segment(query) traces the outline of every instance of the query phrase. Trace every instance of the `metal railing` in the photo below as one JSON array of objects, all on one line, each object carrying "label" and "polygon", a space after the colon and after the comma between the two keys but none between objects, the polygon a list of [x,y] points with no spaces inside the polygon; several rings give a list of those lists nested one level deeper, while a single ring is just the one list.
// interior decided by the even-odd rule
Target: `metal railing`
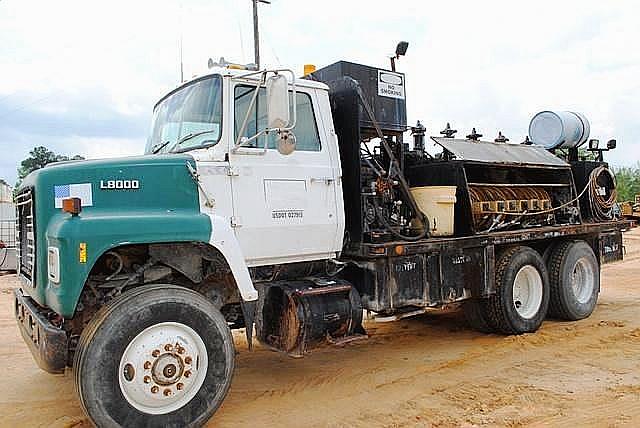
[{"label": "metal railing", "polygon": [[16,248],[16,219],[0,219],[0,247],[7,248]]}]

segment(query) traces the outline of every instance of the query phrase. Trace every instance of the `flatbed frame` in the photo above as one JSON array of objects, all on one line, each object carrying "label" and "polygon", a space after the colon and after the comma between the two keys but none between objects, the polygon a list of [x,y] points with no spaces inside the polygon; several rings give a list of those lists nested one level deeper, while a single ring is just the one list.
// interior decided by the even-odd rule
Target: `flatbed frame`
[{"label": "flatbed frame", "polygon": [[623,259],[622,231],[631,227],[632,222],[622,220],[616,221],[552,226],[486,233],[462,237],[436,237],[413,241],[393,241],[381,243],[355,243],[347,247],[341,258],[350,263],[342,275],[354,284],[362,297],[364,309],[391,314],[417,308],[436,307],[473,298],[485,298],[495,293],[495,268],[496,258],[503,248],[518,245],[531,246],[546,258],[555,245],[566,240],[584,240],[592,247],[600,265]]}]

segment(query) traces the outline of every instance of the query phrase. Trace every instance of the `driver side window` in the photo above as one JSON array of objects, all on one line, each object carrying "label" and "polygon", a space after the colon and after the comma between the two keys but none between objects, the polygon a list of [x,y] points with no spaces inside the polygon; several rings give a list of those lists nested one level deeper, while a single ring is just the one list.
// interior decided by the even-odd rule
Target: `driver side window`
[{"label": "driver side window", "polygon": [[[296,125],[293,131],[296,137],[296,150],[303,151],[320,151],[321,147],[310,95],[302,92],[296,92],[296,98],[297,116]],[[255,91],[255,86],[243,85],[237,85],[234,91],[234,127],[236,140]],[[260,88],[256,103],[250,113],[246,128],[243,136],[249,138],[267,127],[266,97],[266,88]],[[265,144],[265,138],[267,138],[267,149],[275,149],[275,134],[258,138],[245,147],[263,148]],[[290,105],[293,110],[292,92],[290,92]]]}]

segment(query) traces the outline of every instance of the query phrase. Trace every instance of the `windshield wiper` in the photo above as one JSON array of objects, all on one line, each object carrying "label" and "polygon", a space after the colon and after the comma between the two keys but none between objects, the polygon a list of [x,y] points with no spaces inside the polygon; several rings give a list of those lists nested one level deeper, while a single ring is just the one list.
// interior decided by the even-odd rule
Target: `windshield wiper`
[{"label": "windshield wiper", "polygon": [[157,154],[159,151],[170,143],[170,141],[166,141],[162,143],[159,143],[153,146],[151,152],[153,154]]},{"label": "windshield wiper", "polygon": [[184,142],[198,136],[211,133],[216,133],[219,131],[215,130],[205,130],[207,131],[202,131],[194,133],[190,133],[184,136],[177,141],[173,146],[170,151],[171,152],[172,152],[177,148]]}]

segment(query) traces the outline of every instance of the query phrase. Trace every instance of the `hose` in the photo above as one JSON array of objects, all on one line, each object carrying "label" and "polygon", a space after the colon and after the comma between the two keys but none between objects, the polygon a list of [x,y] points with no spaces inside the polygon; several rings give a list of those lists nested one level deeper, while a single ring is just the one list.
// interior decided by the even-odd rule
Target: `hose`
[{"label": "hose", "polygon": [[[588,196],[591,211],[595,219],[600,220],[611,220],[613,217],[613,208],[617,199],[617,193],[615,177],[611,171],[606,166],[599,166],[591,172],[588,184],[589,191]],[[613,185],[609,193],[608,198],[605,198],[607,192],[599,192],[599,189],[604,188],[604,184],[599,185],[598,181],[603,174],[607,174],[610,180]]]},{"label": "hose", "polygon": [[428,220],[424,214],[420,212],[419,214],[423,214],[421,220],[423,224],[424,228],[418,235],[414,236],[407,236],[402,234],[394,229],[392,225],[388,222],[383,212],[383,209],[379,205],[376,199],[377,198],[373,198],[373,203],[377,217],[384,227],[393,235],[398,238],[402,240],[409,241],[416,241],[425,238],[429,233],[430,229],[430,225]]}]

